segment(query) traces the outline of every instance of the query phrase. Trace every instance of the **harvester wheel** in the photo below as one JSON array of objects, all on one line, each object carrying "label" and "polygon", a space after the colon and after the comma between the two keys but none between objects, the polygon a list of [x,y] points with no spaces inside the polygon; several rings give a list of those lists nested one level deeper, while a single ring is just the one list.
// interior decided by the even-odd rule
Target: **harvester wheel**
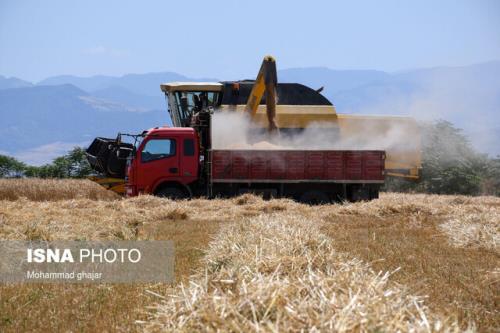
[{"label": "harvester wheel", "polygon": [[165,187],[157,191],[156,195],[160,197],[168,198],[173,200],[177,200],[186,199],[187,197],[185,193],[181,189],[174,187]]}]

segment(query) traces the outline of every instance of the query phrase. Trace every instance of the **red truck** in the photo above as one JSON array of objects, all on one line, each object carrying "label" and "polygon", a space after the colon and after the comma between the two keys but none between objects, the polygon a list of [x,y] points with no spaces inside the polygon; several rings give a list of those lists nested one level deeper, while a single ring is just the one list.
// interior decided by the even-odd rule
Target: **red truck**
[{"label": "red truck", "polygon": [[[372,150],[252,150],[244,149],[230,150],[204,149],[198,130],[190,127],[181,128],[157,127],[144,132],[140,136],[141,142],[137,146],[121,143],[122,140],[96,139],[87,151],[91,165],[96,169],[109,170],[124,170],[118,177],[125,177],[126,196],[135,196],[141,194],[151,194],[178,199],[202,196],[211,197],[226,197],[248,192],[257,193],[266,197],[290,197],[303,202],[312,203],[323,203],[341,200],[357,201],[377,198],[380,186],[384,184],[384,151]],[[108,156],[103,157],[103,150]],[[125,161],[121,156],[128,157]],[[110,145],[116,148],[110,150]]]}]

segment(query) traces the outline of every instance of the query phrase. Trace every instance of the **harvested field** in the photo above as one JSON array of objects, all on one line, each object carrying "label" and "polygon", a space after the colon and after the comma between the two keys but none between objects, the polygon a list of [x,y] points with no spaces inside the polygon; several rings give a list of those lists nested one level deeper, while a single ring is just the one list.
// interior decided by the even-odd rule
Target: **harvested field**
[{"label": "harvested field", "polygon": [[[180,212],[175,203],[165,200],[163,204],[166,208],[148,215],[140,199],[130,209],[120,213],[124,201],[105,202],[85,199],[50,202],[31,202],[24,199],[13,202],[0,200],[0,227],[2,239],[166,239],[173,240],[175,245],[175,271],[176,283],[187,278],[204,254],[202,250],[216,233],[224,220],[212,221],[192,219]],[[148,319],[145,307],[157,300],[147,290],[156,293],[166,293],[171,286],[167,284],[109,284],[95,285],[45,284],[21,285],[0,285],[0,331],[14,332],[31,331],[84,331],[89,332],[110,331],[138,331],[134,321]]]},{"label": "harvested field", "polygon": [[[288,200],[266,200],[250,195],[224,200],[195,200],[178,202],[146,196],[129,199],[120,199],[86,181],[78,182],[81,193],[75,194],[74,185],[63,181],[27,180],[0,180],[0,239],[172,239],[176,246],[176,282],[172,284],[143,285],[0,285],[0,331],[67,331],[218,330],[244,330],[257,331],[315,329],[345,331],[359,330],[422,331],[475,327],[480,331],[496,331],[500,328],[498,298],[500,289],[499,230],[500,198],[396,194],[383,194],[380,199],[372,202],[311,207]],[[21,182],[24,187],[16,190],[13,182]]]},{"label": "harvested field", "polygon": [[[493,247],[490,239],[498,239],[500,221],[483,212],[499,211],[500,199],[487,197],[470,199],[465,197],[406,195],[385,194],[381,200],[368,203],[358,203],[345,206],[337,212],[328,216],[320,229],[332,238],[337,250],[349,253],[371,264],[372,268],[377,271],[401,269],[392,276],[393,281],[406,285],[414,294],[427,295],[426,304],[435,310],[457,318],[463,328],[473,321],[479,331],[492,331],[500,327],[498,297],[500,289],[499,270],[500,264],[498,243]],[[467,223],[481,224],[488,232],[486,237],[477,237],[477,230]],[[446,226],[451,221],[463,221],[452,235]],[[456,241],[455,235],[477,240],[472,243]],[[477,219],[478,213],[483,219]],[[490,226],[496,224],[496,230]]]}]

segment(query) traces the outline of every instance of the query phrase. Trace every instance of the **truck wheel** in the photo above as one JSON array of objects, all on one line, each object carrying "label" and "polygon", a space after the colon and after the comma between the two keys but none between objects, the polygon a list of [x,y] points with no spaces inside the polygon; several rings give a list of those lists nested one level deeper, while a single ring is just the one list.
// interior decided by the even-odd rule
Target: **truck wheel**
[{"label": "truck wheel", "polygon": [[370,194],[370,189],[365,187],[354,187],[352,191],[351,201],[353,202],[368,201],[371,199]]},{"label": "truck wheel", "polygon": [[316,205],[325,204],[330,202],[329,198],[325,192],[313,190],[314,191],[308,191],[302,194],[299,200],[301,202],[312,205]]},{"label": "truck wheel", "polygon": [[155,195],[159,197],[168,198],[173,200],[177,200],[186,199],[187,197],[185,193],[185,192],[178,188],[172,187],[166,187],[161,189],[155,194]]}]

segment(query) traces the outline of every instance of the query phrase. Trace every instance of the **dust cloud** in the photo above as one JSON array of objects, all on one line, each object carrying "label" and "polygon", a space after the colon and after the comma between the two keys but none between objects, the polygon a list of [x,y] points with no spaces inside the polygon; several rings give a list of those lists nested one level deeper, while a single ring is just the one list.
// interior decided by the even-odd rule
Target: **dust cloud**
[{"label": "dust cloud", "polygon": [[279,135],[267,133],[265,128],[254,123],[249,116],[241,112],[221,111],[216,111],[212,118],[212,148],[217,149],[241,149],[264,150],[280,149],[287,150],[375,150],[412,151],[419,148],[420,139],[417,123],[406,117],[379,118],[375,117],[361,118],[350,118],[341,120],[341,124],[333,122],[311,122],[308,127],[303,129],[293,129],[281,128]]}]

